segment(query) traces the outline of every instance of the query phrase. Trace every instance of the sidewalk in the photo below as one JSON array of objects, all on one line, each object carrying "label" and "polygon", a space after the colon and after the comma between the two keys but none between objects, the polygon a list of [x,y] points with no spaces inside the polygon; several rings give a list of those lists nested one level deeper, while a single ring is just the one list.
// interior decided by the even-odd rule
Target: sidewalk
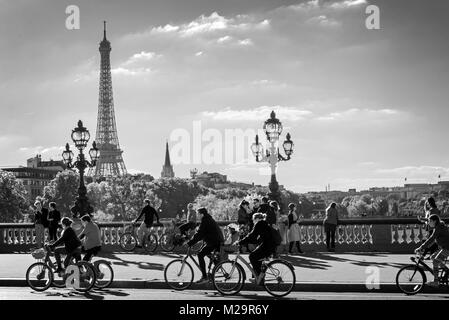
[{"label": "sidewalk", "polygon": [[[365,292],[370,291],[366,286],[366,278],[378,270],[380,288],[371,291],[387,292],[398,292],[395,283],[396,274],[399,268],[410,263],[410,255],[397,254],[367,253],[339,254],[333,253],[308,253],[301,255],[281,256],[292,263],[295,268],[297,286],[295,291],[336,292]],[[181,257],[177,254],[156,254],[156,255],[112,253],[102,255],[101,258],[111,262],[115,274],[113,287],[128,288],[167,288],[164,279],[163,269],[171,260]],[[26,286],[25,275],[27,268],[35,261],[30,254],[0,254],[0,286]],[[210,285],[192,285],[191,289],[211,289]],[[192,264],[195,271],[195,281],[200,278],[200,271]],[[260,289],[260,288],[245,282],[245,288],[250,289]],[[437,292],[433,288],[431,292]],[[367,267],[378,267],[374,269]]]}]

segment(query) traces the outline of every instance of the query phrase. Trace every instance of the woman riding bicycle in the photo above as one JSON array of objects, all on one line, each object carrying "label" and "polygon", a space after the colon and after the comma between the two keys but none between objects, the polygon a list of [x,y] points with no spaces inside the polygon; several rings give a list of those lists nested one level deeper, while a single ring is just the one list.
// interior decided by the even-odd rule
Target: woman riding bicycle
[{"label": "woman riding bicycle", "polygon": [[438,246],[438,250],[431,257],[433,260],[433,265],[434,281],[427,283],[430,286],[439,286],[438,277],[439,268],[441,267],[447,270],[445,263],[446,260],[449,256],[449,230],[447,226],[440,220],[439,216],[434,214],[430,216],[428,220],[430,228],[434,230],[431,235],[420,247],[415,250],[416,253],[421,253],[427,248],[435,242]]},{"label": "woman riding bicycle", "polygon": [[[260,213],[255,213],[252,218],[254,223],[254,228],[246,237],[239,241],[239,245],[245,245],[249,243],[255,243],[259,241],[259,245],[253,252],[249,254],[249,259],[254,270],[257,276],[256,280],[259,284],[259,278],[261,273],[261,269],[262,263],[261,259],[266,258],[275,253],[277,247],[273,238],[272,231],[270,226],[265,219],[266,219],[266,214]],[[253,281],[252,279],[249,281]]]},{"label": "woman riding bicycle", "polygon": [[[70,262],[73,256],[77,262],[81,260],[81,256],[80,251],[81,242],[75,232],[71,227],[73,221],[65,216],[61,221],[64,230],[63,231],[61,237],[48,247],[53,250],[54,248],[55,257],[57,264],[57,268],[56,273],[59,273],[65,270],[61,267],[61,254],[65,254],[67,255],[64,261],[64,268],[66,268]],[[64,247],[56,247],[63,244],[64,244]]]}]

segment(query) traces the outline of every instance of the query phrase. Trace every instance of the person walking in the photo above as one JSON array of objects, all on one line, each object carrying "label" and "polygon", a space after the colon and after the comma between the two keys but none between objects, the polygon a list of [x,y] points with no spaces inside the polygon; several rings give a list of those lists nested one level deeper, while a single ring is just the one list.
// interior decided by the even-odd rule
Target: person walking
[{"label": "person walking", "polygon": [[258,212],[266,215],[266,220],[269,225],[277,224],[276,223],[276,217],[272,206],[270,206],[269,199],[269,198],[265,196],[263,197],[262,198],[262,203],[259,207]]},{"label": "person walking", "polygon": [[[240,239],[244,238],[251,230],[250,225],[250,219],[251,221],[250,213],[249,202],[243,199],[240,204],[239,206],[238,215],[238,219],[237,221],[239,225],[240,235]],[[246,252],[250,252],[247,244],[246,247]],[[240,253],[243,253],[242,248],[240,248]]]},{"label": "person walking", "polygon": [[42,204],[41,202],[37,200],[34,204],[35,209],[34,216],[35,237],[35,240],[37,248],[43,248],[45,230],[44,227],[43,219]]},{"label": "person walking", "polygon": [[48,226],[49,234],[49,240],[54,242],[57,238],[57,232],[61,218],[61,214],[60,213],[56,208],[56,203],[52,201],[49,205],[48,222],[49,222]]},{"label": "person walking", "polygon": [[293,247],[295,243],[297,248],[298,253],[302,254],[304,252],[301,250],[300,243],[300,229],[298,223],[298,217],[296,213],[296,206],[293,202],[288,205],[289,210],[288,219],[288,230],[287,235],[289,243],[289,254],[293,254]]},{"label": "person walking", "polygon": [[[429,217],[432,215],[436,215],[440,216],[441,212],[440,211],[437,207],[434,197],[430,197],[425,201],[424,206],[424,211],[425,213],[424,217],[418,216],[418,220],[423,223],[425,223],[426,227],[425,228],[427,232],[427,238],[429,238],[432,232],[432,229],[430,228],[429,221]],[[438,250],[438,246],[435,242],[425,248],[423,255],[425,256],[428,254],[432,255],[434,253]]]},{"label": "person walking", "polygon": [[335,236],[336,230],[338,223],[338,212],[336,208],[336,203],[334,202],[330,204],[330,205],[326,210],[326,215],[323,221],[325,231],[326,235],[326,242],[327,250],[330,252],[335,252]]},{"label": "person walking", "polygon": [[282,239],[281,244],[282,247],[285,251],[285,246],[287,245],[288,241],[288,225],[289,227],[288,215],[283,212],[280,212],[279,210],[279,214],[277,218],[278,229]]},{"label": "person walking", "polygon": [[197,215],[195,210],[193,209],[194,205],[193,203],[189,203],[187,206],[187,222],[183,224],[179,227],[179,229],[182,235],[186,236],[188,231],[191,230],[195,229],[197,225]]}]

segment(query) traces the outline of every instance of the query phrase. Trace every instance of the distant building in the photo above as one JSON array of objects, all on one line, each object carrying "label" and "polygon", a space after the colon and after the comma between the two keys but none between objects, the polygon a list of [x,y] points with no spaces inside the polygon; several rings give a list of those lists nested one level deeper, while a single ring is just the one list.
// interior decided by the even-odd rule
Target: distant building
[{"label": "distant building", "polygon": [[166,144],[166,148],[165,161],[162,169],[161,176],[163,178],[173,178],[175,175],[173,170],[173,166],[171,164],[170,157],[169,153],[168,142]]},{"label": "distant building", "polygon": [[66,167],[62,161],[57,161],[51,160],[42,162],[41,155],[36,155],[35,157],[27,160],[27,167],[20,166],[13,168],[3,168],[2,170],[13,173],[17,179],[21,181],[28,193],[29,199],[32,200],[43,194],[44,187],[46,186],[56,177],[57,173],[66,169]]},{"label": "distant building", "polygon": [[227,176],[219,173],[213,173],[203,172],[203,173],[195,175],[195,180],[200,184],[206,187],[215,188],[220,189],[229,186],[229,184],[227,180]]}]

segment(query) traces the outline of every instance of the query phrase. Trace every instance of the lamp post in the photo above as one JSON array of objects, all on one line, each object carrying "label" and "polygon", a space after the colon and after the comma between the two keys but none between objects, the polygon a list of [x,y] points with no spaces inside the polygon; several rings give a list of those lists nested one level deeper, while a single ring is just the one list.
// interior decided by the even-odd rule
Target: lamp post
[{"label": "lamp post", "polygon": [[279,139],[283,129],[282,124],[276,117],[275,111],[272,111],[269,119],[265,121],[263,128],[266,134],[266,137],[269,145],[264,154],[263,146],[259,142],[259,138],[256,134],[255,141],[250,148],[257,162],[269,162],[271,169],[271,179],[269,185],[269,191],[270,189],[269,197],[274,200],[276,200],[280,205],[280,198],[279,185],[276,179],[276,168],[278,162],[290,160],[293,152],[293,147],[294,145],[288,132],[286,138],[282,145],[286,156],[281,155],[278,145]]},{"label": "lamp post", "polygon": [[80,182],[78,190],[78,196],[76,199],[75,204],[71,209],[73,216],[77,218],[86,214],[92,215],[93,211],[93,207],[89,204],[87,196],[87,190],[84,183],[84,172],[86,168],[93,167],[95,166],[100,154],[99,150],[97,149],[95,141],[92,143],[92,147],[88,152],[91,159],[91,163],[86,159],[83,151],[87,146],[90,137],[90,133],[83,125],[82,121],[80,119],[76,128],[72,130],[71,138],[79,152],[77,159],[73,163],[74,155],[70,148],[68,143],[65,145],[66,149],[62,154],[64,164],[70,169],[77,168],[80,175]]}]

